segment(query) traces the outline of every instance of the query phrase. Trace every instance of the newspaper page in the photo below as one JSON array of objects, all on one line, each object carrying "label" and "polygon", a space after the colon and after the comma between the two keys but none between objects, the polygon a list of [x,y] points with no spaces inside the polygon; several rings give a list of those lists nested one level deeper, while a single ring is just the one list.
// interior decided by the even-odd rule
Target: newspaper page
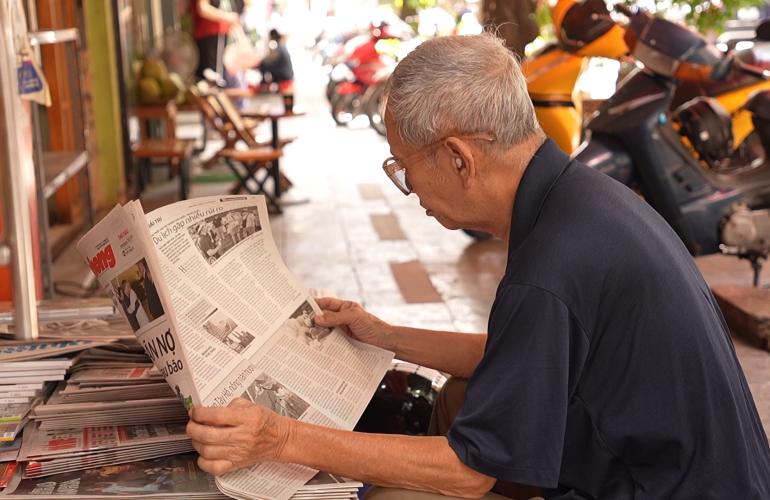
[{"label": "newspaper page", "polygon": [[138,222],[123,207],[117,206],[79,241],[77,248],[87,261],[92,271],[116,308],[128,323],[147,354],[187,408],[201,404],[195,385],[191,369],[170,304],[164,291],[162,275],[152,244],[147,244],[145,224]]},{"label": "newspaper page", "polygon": [[[317,327],[312,318],[321,312],[309,293],[288,270],[281,259],[270,230],[267,208],[263,196],[202,197],[157,209],[145,217],[181,328],[181,334],[194,370],[203,404],[209,406],[224,406],[236,397],[242,397],[272,409],[281,415],[321,425],[352,430],[391,363],[393,353],[351,340],[342,330]],[[316,472],[297,466],[263,464],[230,473],[217,480],[228,494],[250,494],[277,500],[286,499]]]}]

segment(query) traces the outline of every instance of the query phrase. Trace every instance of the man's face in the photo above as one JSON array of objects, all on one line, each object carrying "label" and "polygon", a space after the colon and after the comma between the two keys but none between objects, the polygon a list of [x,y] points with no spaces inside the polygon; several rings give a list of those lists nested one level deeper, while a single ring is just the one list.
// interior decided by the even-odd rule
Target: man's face
[{"label": "man's face", "polygon": [[385,121],[388,141],[391,153],[397,160],[406,159],[404,164],[406,176],[413,193],[418,196],[421,206],[426,209],[426,215],[433,217],[441,224],[448,229],[459,229],[463,227],[455,216],[455,210],[456,204],[452,201],[463,194],[461,189],[462,185],[458,178],[452,178],[454,172],[448,171],[444,168],[447,161],[451,161],[446,154],[439,154],[437,163],[434,168],[425,161],[439,148],[444,147],[440,144],[423,150],[413,148],[404,144],[401,139],[389,113],[386,110]]}]

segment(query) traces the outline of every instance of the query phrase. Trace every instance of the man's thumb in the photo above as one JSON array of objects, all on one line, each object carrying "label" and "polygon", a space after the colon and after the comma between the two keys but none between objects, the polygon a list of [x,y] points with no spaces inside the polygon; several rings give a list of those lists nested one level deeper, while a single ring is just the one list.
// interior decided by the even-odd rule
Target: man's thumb
[{"label": "man's thumb", "polygon": [[337,314],[333,312],[326,312],[322,315],[316,315],[313,320],[316,325],[326,327],[330,327],[337,326],[339,319]]}]

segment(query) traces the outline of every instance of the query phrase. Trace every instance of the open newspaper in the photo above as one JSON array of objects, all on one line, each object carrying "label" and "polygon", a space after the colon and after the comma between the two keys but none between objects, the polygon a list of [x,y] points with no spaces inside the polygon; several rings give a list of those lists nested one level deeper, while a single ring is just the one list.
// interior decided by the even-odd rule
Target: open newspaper
[{"label": "open newspaper", "polygon": [[[185,406],[225,406],[238,396],[269,408],[287,417],[324,426],[352,430],[390,364],[393,353],[352,340],[340,330],[317,327],[312,319],[321,309],[283,264],[270,231],[267,208],[263,196],[205,197],[173,204],[145,215],[138,201],[116,207],[79,242],[78,249],[87,260],[102,287],[131,326],[143,347]],[[295,464],[262,463],[217,477],[219,490],[236,498],[287,499],[317,472]]]}]

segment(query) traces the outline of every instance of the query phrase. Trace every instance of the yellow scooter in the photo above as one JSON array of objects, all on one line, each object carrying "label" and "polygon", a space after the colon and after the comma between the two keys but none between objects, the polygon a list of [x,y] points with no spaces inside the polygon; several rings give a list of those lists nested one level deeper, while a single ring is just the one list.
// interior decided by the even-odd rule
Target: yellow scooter
[{"label": "yellow scooter", "polygon": [[570,155],[581,143],[583,124],[583,104],[577,83],[586,68],[591,57],[603,57],[619,60],[629,52],[623,38],[625,30],[611,19],[604,0],[588,0],[581,2],[574,0],[559,0],[551,10],[557,40],[535,53],[521,64],[527,81],[529,95],[532,100],[539,120],[546,134],[555,141],[562,150]]},{"label": "yellow scooter", "polygon": [[[523,62],[522,66],[528,85],[528,91],[543,129],[566,153],[571,154],[581,144],[583,127],[583,104],[577,83],[586,68],[591,57],[603,57],[619,60],[626,58],[629,50],[624,40],[625,30],[613,20],[604,0],[559,0],[551,10],[557,41],[548,45]],[[695,74],[692,81],[683,80],[672,103],[672,109],[700,95],[714,97],[732,117],[735,149],[739,150],[754,129],[750,114],[743,107],[749,97],[758,91],[770,89],[770,78],[762,78],[746,73],[736,72],[724,81],[704,81]],[[737,54],[739,58],[749,65],[764,66],[751,60],[759,53],[755,50]]]}]

